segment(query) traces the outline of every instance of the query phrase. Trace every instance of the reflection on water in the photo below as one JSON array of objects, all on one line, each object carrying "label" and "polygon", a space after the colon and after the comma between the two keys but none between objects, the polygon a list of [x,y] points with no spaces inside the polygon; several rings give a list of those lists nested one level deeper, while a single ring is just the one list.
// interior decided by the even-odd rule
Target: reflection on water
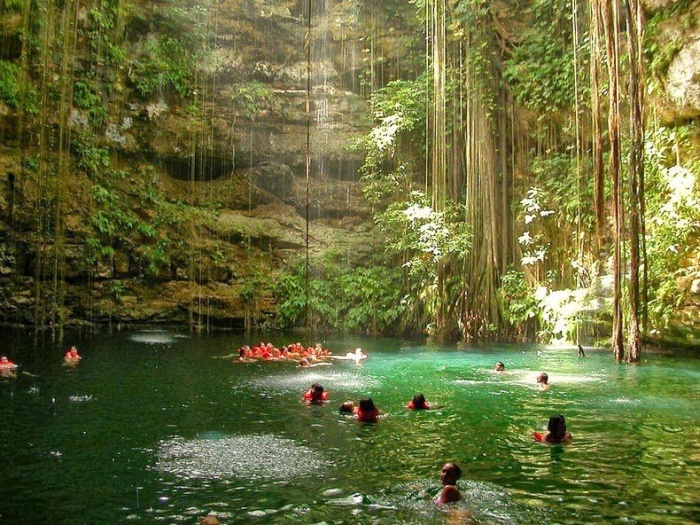
[{"label": "reflection on water", "polygon": [[130,340],[136,343],[143,343],[153,345],[169,345],[186,336],[175,333],[162,330],[149,330],[147,331],[142,331],[134,333],[129,336]]},{"label": "reflection on water", "polygon": [[161,444],[158,453],[157,467],[159,471],[187,478],[238,478],[248,481],[263,479],[273,479],[290,480],[294,478],[317,475],[326,464],[320,454],[307,447],[297,445],[294,441],[270,435],[245,435],[241,436],[214,438],[210,437],[188,440],[177,437]]},{"label": "reflection on water", "polygon": [[[698,521],[700,417],[696,408],[700,393],[700,365],[696,359],[648,356],[641,366],[616,365],[607,351],[587,350],[583,359],[574,350],[515,346],[445,347],[392,340],[328,340],[323,344],[338,354],[361,345],[370,356],[359,365],[337,359],[331,366],[303,369],[286,362],[234,363],[228,356],[247,339],[225,334],[203,337],[158,330],[83,338],[76,342],[84,358],[76,369],[64,368],[59,345],[35,350],[28,342],[6,341],[13,360],[21,365],[17,378],[0,378],[0,523],[193,523],[213,511],[227,524],[351,523],[360,525],[474,523],[499,525],[621,523],[686,525]],[[439,469],[446,461],[457,461],[464,473],[458,484],[465,500],[449,508],[436,508],[432,501],[439,489]],[[569,444],[549,446],[534,442],[533,432],[545,429],[549,415],[562,412],[575,439]],[[337,412],[340,403],[371,396],[383,415],[378,424],[362,424]],[[300,395],[314,382],[330,392],[330,402],[322,406],[305,406]],[[407,411],[405,404],[419,391],[438,409]],[[534,379],[539,371],[549,373],[551,389],[539,392]],[[493,372],[495,361],[506,363],[506,372]]]}]

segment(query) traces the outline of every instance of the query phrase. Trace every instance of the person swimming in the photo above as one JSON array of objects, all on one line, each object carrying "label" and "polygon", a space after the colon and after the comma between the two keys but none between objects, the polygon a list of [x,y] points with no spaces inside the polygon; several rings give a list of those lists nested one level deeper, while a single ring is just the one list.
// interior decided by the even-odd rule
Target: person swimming
[{"label": "person swimming", "polygon": [[377,422],[379,415],[379,411],[374,404],[372,398],[365,398],[360,400],[358,409],[356,415],[357,419],[362,422],[371,423]]},{"label": "person swimming", "polygon": [[564,416],[559,414],[559,415],[550,416],[547,427],[547,432],[543,434],[538,432],[534,433],[535,440],[552,444],[556,444],[572,440],[572,434],[567,430]]},{"label": "person swimming", "polygon": [[551,385],[548,381],[548,374],[544,372],[540,372],[536,378],[536,382],[540,390],[548,390],[551,386]]},{"label": "person swimming", "polygon": [[435,505],[439,505],[456,502],[461,500],[462,496],[457,486],[457,482],[460,478],[462,474],[460,467],[455,463],[445,463],[441,470],[440,477],[442,488],[440,492],[434,500]]},{"label": "person swimming", "polygon": [[494,370],[499,372],[504,371],[505,371],[505,367],[503,363],[499,361],[495,365]]},{"label": "person swimming", "polygon": [[13,370],[19,367],[18,366],[18,365],[13,362],[6,356],[2,355],[4,356],[0,356],[0,368],[4,369]]},{"label": "person swimming", "polygon": [[354,352],[348,352],[343,356],[329,356],[329,357],[342,360],[354,360],[358,365],[361,360],[365,359],[369,356],[365,353],[362,348],[357,347]]},{"label": "person swimming", "polygon": [[64,360],[67,361],[77,361],[81,359],[81,357],[79,354],[77,347],[74,344],[70,349],[65,352],[64,356]]},{"label": "person swimming", "polygon": [[319,383],[314,383],[303,395],[302,397],[305,402],[309,404],[321,404],[326,402],[329,398],[329,394]]},{"label": "person swimming", "polygon": [[12,378],[16,377],[16,373],[18,365],[13,362],[4,355],[0,357],[0,375],[7,378]]},{"label": "person swimming", "polygon": [[358,409],[355,405],[353,401],[348,400],[341,404],[339,408],[339,412],[344,415],[356,415]]},{"label": "person swimming", "polygon": [[425,397],[422,393],[418,393],[413,396],[412,400],[407,403],[406,408],[413,410],[426,410],[432,408],[430,403],[426,401]]}]

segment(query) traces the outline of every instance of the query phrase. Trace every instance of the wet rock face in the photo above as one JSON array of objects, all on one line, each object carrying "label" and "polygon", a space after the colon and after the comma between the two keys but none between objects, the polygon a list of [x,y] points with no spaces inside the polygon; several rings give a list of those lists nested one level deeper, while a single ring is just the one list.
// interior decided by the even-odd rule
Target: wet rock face
[{"label": "wet rock face", "polygon": [[670,100],[674,103],[682,118],[695,118],[700,116],[700,29],[690,37],[695,39],[689,41],[679,52],[669,65],[667,89]]},{"label": "wet rock face", "polygon": [[671,56],[664,78],[660,79],[663,87],[662,100],[652,102],[660,107],[660,114],[666,125],[687,122],[700,117],[700,26],[697,22],[700,18],[700,3],[692,2],[685,9],[681,0],[645,0],[644,6],[650,16],[657,16],[665,10],[676,9],[677,11],[660,23],[657,32],[653,38],[659,54],[667,53]]},{"label": "wet rock face", "polygon": [[[34,234],[38,185],[21,166],[22,159],[35,155],[37,131],[18,133],[18,109],[0,101],[0,133],[3,143],[17,149],[0,160],[0,172],[18,175],[16,183],[0,179],[0,278],[6,281],[0,296],[0,320],[18,324],[51,323],[60,317],[57,309],[39,309],[36,302],[61,303],[61,316],[71,322],[85,319],[95,323],[196,322],[203,316],[223,326],[243,326],[254,316],[261,323],[276,310],[270,291],[275,273],[289,267],[289,261],[308,247],[316,253],[333,250],[347,251],[348,238],[363,240],[357,221],[368,220],[359,183],[363,154],[349,146],[369,130],[364,88],[360,80],[367,67],[367,23],[395,11],[393,3],[385,14],[375,5],[371,21],[361,0],[313,1],[310,29],[304,0],[221,0],[215,3],[137,2],[124,11],[121,45],[127,58],[118,64],[103,63],[97,80],[92,72],[95,61],[87,30],[93,16],[84,9],[79,15],[75,51],[75,79],[94,78],[84,89],[105,112],[103,125],[95,126],[93,108],[74,103],[65,119],[73,137],[91,136],[90,147],[105,149],[107,160],[97,171],[119,170],[126,174],[119,182],[100,180],[100,175],[72,167],[71,177],[82,182],[66,190],[65,239],[56,258],[51,235],[45,241]],[[183,95],[165,78],[147,95],[139,89],[149,74],[167,76],[167,58],[157,54],[157,42],[170,38],[187,47],[189,31],[197,26],[212,33],[197,48],[195,63],[173,61],[181,74],[197,70],[191,91]],[[0,13],[4,60],[19,61],[22,53],[23,16],[18,13]],[[99,211],[91,197],[97,183],[114,196],[113,209],[105,211],[103,227],[120,232],[103,236],[93,228]],[[47,142],[58,143],[58,116],[49,110],[46,118]],[[61,300],[52,286],[51,260],[61,264]],[[388,45],[381,53],[396,63],[400,53]],[[317,222],[305,239],[305,220]],[[143,234],[135,230],[156,224],[156,230]],[[25,115],[26,129],[39,126]],[[33,318],[41,310],[43,319]]]}]

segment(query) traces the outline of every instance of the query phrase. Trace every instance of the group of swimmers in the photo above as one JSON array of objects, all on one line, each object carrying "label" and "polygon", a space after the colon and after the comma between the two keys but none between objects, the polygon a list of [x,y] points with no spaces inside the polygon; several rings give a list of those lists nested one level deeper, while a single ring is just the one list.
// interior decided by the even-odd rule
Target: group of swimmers
[{"label": "group of swimmers", "polygon": [[[3,355],[0,358],[0,376],[10,378],[16,377],[17,371],[20,366],[10,360],[7,356]],[[82,359],[76,346],[74,345],[64,352],[64,363],[71,365],[76,364]]]},{"label": "group of swimmers", "polygon": [[[380,416],[380,411],[375,405],[371,397],[361,399],[357,405],[353,401],[349,400],[342,403],[338,409],[341,414],[354,417],[360,422],[371,423],[377,422]],[[308,404],[325,404],[329,399],[329,394],[322,385],[315,383],[302,394],[302,400]],[[426,410],[432,408],[431,404],[426,401],[425,397],[422,393],[418,393],[406,404],[406,408],[413,410]]]},{"label": "group of swimmers", "polygon": [[234,361],[239,362],[272,361],[294,361],[301,367],[311,367],[321,365],[329,365],[332,359],[339,359],[352,360],[357,363],[368,357],[361,348],[357,348],[354,352],[349,352],[342,356],[334,356],[329,350],[318,343],[313,346],[306,347],[299,342],[287,344],[279,348],[271,343],[260,342],[259,344],[252,347],[244,345],[237,349],[237,356]]},{"label": "group of swimmers", "polygon": [[[462,496],[457,486],[457,482],[460,478],[462,474],[461,468],[455,463],[445,463],[440,474],[440,480],[442,485],[442,489],[433,502],[438,505],[460,501]],[[546,432],[533,432],[535,441],[553,444],[563,443],[572,440],[572,434],[567,430],[564,415],[558,414],[550,417],[548,423]],[[540,372],[535,379],[540,390],[546,390],[550,387],[548,374],[544,372]],[[495,364],[494,370],[498,372],[505,372],[505,365],[500,361]],[[583,352],[579,344],[579,355],[581,356]],[[415,396],[412,403],[416,402]]]},{"label": "group of swimmers", "polygon": [[[440,475],[442,489],[433,502],[438,505],[460,501],[462,496],[457,486],[457,482],[462,474],[461,468],[455,463],[450,462],[443,466]],[[342,403],[338,409],[341,414],[353,417],[363,423],[376,423],[381,415],[370,396],[360,400],[358,405],[349,400]],[[546,432],[533,432],[535,441],[552,444],[556,444],[571,441],[572,437],[571,433],[567,430],[564,415],[558,414],[550,417],[548,423]],[[329,394],[322,385],[314,382],[309,389],[302,394],[303,401],[308,404],[326,404],[329,400]],[[427,410],[434,408],[422,393],[417,393],[406,404],[406,408],[410,410]],[[548,373],[540,372],[535,379],[540,390],[545,390],[550,387]],[[505,365],[500,361],[495,364],[494,370],[498,372],[505,372]]]},{"label": "group of swimmers", "polygon": [[260,360],[271,361],[287,360],[289,359],[297,361],[304,359],[311,361],[324,361],[328,359],[330,355],[330,351],[326,349],[319,343],[314,346],[305,347],[299,342],[287,344],[279,348],[271,343],[260,342],[259,344],[252,347],[245,345],[238,348],[237,352],[238,356],[236,360],[240,362],[247,362]]},{"label": "group of swimmers", "polygon": [[[572,434],[567,430],[564,415],[558,414],[550,417],[548,422],[547,431],[544,433],[538,432],[534,432],[535,441],[555,444],[561,443],[572,440]],[[548,374],[544,372],[540,372],[536,377],[536,383],[539,390],[543,391],[548,390],[551,386]],[[494,370],[498,372],[505,372],[505,365],[500,361],[495,364]],[[585,355],[579,344],[579,355]]]}]

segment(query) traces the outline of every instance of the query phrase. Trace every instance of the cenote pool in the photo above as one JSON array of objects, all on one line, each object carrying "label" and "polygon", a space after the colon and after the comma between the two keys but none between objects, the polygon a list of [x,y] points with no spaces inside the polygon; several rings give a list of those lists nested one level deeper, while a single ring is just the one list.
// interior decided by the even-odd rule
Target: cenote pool
[{"label": "cenote pool", "polygon": [[[306,370],[284,362],[237,364],[225,356],[250,339],[230,334],[199,336],[158,330],[76,338],[63,346],[5,338],[3,351],[22,367],[18,378],[0,380],[0,524],[194,523],[211,511],[224,523],[298,524],[431,524],[454,523],[513,524],[687,524],[700,522],[700,359],[646,354],[641,366],[616,365],[608,351],[588,349],[584,359],[573,349],[491,345],[474,348],[417,344],[406,341],[340,338],[321,341],[337,355],[361,345],[370,356],[358,366],[348,360]],[[446,461],[458,462],[464,473],[459,485],[466,500],[450,509],[436,509],[431,500],[439,489],[439,470]],[[342,400],[371,396],[385,416],[376,424],[362,424],[337,413]],[[571,444],[550,446],[535,443],[531,432],[543,429],[550,415],[563,413],[575,440]],[[327,406],[304,406],[300,394],[315,381],[331,393]],[[418,391],[440,408],[423,412],[408,412],[403,406]],[[62,351],[75,341],[84,358],[75,369],[62,366]],[[535,389],[535,374],[542,369],[550,374],[551,389],[543,392]],[[265,338],[280,346],[294,339],[270,336]],[[506,374],[491,370],[498,359],[506,364]]]}]

